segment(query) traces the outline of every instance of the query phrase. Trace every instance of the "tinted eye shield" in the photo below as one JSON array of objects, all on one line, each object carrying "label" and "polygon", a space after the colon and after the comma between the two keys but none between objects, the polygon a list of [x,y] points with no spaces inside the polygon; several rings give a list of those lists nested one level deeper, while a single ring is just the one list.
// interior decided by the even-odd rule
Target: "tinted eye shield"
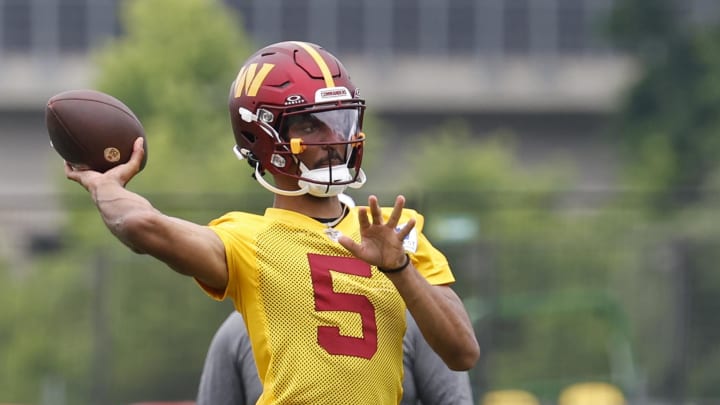
[{"label": "tinted eye shield", "polygon": [[[294,154],[302,153],[308,146],[327,146],[350,145],[354,147],[364,141],[365,135],[359,131],[360,125],[360,110],[356,108],[349,109],[337,109],[314,112],[303,111],[292,114],[288,114],[285,118],[285,123],[284,128],[290,128],[294,125],[298,125],[302,127],[305,124],[314,128],[321,128],[316,131],[318,135],[314,135],[299,137],[291,137],[288,142],[282,142],[277,146],[285,146]],[[332,140],[325,141],[328,134],[332,134]],[[283,133],[289,134],[287,129]]]},{"label": "tinted eye shield", "polygon": [[284,142],[277,145],[280,146],[288,147],[291,153],[296,155],[305,151],[308,146],[326,146],[349,145],[353,147],[359,146],[365,140],[365,134],[362,132],[358,132],[354,139],[345,141],[317,142],[307,142],[300,138],[294,138],[290,139],[290,142]]}]

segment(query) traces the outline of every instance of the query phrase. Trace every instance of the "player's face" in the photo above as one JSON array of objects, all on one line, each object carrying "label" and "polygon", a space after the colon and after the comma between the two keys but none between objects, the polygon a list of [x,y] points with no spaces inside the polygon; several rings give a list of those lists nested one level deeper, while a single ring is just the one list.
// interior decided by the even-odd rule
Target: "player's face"
[{"label": "player's face", "polygon": [[342,109],[320,112],[295,115],[288,118],[288,130],[287,135],[289,139],[300,138],[306,147],[299,157],[309,169],[313,169],[344,164],[347,159],[348,142],[357,138],[359,132],[358,123],[358,111],[353,109]]}]

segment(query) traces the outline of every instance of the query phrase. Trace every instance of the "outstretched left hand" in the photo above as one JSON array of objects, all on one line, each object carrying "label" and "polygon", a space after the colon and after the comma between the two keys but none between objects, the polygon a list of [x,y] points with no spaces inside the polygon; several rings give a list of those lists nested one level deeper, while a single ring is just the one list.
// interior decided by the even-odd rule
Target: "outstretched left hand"
[{"label": "outstretched left hand", "polygon": [[340,236],[338,242],[356,257],[372,265],[384,268],[394,268],[401,267],[406,261],[403,241],[415,226],[415,219],[411,218],[404,227],[396,230],[406,199],[401,195],[396,198],[392,213],[384,223],[377,196],[371,195],[368,199],[369,210],[372,218],[372,223],[368,217],[368,207],[360,207],[358,213],[361,237],[361,242],[357,243],[347,236]]}]

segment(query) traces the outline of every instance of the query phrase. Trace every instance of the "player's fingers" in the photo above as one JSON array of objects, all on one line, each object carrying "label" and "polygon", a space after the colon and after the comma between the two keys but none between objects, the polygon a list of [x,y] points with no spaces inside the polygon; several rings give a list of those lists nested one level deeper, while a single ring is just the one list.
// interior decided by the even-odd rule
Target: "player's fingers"
[{"label": "player's fingers", "polygon": [[415,218],[411,218],[404,227],[397,232],[400,239],[404,240],[407,236],[412,230],[415,226],[416,222]]},{"label": "player's fingers", "polygon": [[71,180],[77,180],[78,176],[71,164],[67,162],[64,162],[64,171],[67,178]]},{"label": "player's fingers", "polygon": [[138,137],[134,142],[133,149],[130,159],[124,164],[119,165],[109,170],[108,173],[111,173],[119,179],[123,186],[127,184],[133,176],[139,172],[140,170],[144,154],[143,144],[144,140],[142,137]]},{"label": "player's fingers", "polygon": [[402,213],[404,206],[405,200],[404,196],[400,195],[396,197],[394,206],[390,216],[388,217],[387,225],[394,228],[398,223]]},{"label": "player's fingers", "polygon": [[377,197],[374,195],[370,195],[368,199],[368,203],[370,208],[373,221],[373,224],[383,224],[382,211],[379,205]]},{"label": "player's fingers", "polygon": [[368,217],[367,208],[361,206],[358,210],[358,219],[360,227],[360,229],[364,229],[370,226],[370,223]]},{"label": "player's fingers", "polygon": [[356,255],[356,251],[357,253],[361,247],[360,245],[356,243],[353,239],[345,235],[340,235],[338,238],[338,243],[350,252],[351,254]]},{"label": "player's fingers", "polygon": [[90,168],[84,165],[79,165],[75,164],[65,161],[64,166],[64,170],[67,178],[73,180],[80,182],[83,176],[85,175],[84,172],[92,171]]},{"label": "player's fingers", "polygon": [[75,165],[66,161],[64,164],[64,169],[67,180],[68,179],[76,182],[82,186],[87,190],[89,190],[89,185],[92,180],[97,172],[94,171],[82,165]]},{"label": "player's fingers", "polygon": [[130,159],[126,163],[118,165],[107,171],[105,175],[115,178],[123,187],[127,185],[130,180],[141,170],[141,165],[144,154],[143,144],[144,140],[142,137],[138,137],[134,142],[133,149]]}]

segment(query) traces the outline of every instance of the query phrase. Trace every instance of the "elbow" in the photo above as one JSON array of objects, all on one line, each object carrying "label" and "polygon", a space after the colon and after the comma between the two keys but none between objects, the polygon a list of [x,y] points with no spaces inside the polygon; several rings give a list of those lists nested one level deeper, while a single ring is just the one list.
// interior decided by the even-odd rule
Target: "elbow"
[{"label": "elbow", "polygon": [[467,371],[473,368],[477,363],[480,357],[480,346],[474,339],[472,343],[465,346],[464,350],[460,351],[450,360],[445,362],[449,368],[454,371]]},{"label": "elbow", "polygon": [[147,236],[151,234],[151,230],[155,227],[156,222],[155,213],[146,211],[137,211],[125,215],[116,219],[112,222],[107,224],[111,231],[118,239],[135,253],[142,254],[148,253],[145,244]]}]

